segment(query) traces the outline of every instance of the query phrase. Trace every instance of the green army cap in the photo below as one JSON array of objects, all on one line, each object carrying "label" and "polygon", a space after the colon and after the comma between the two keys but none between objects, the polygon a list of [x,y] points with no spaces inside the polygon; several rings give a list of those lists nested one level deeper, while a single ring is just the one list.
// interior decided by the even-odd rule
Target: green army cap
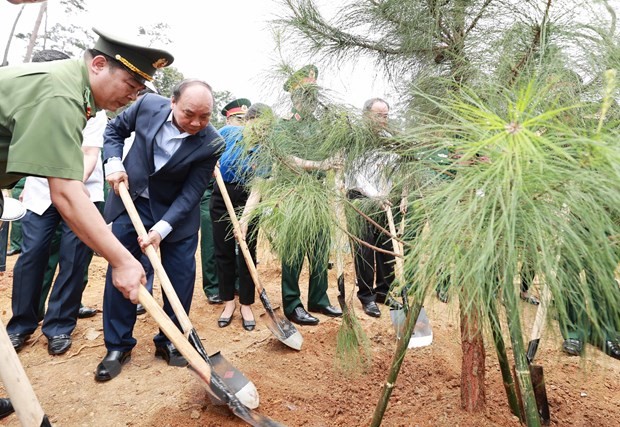
[{"label": "green army cap", "polygon": [[234,115],[245,115],[246,111],[247,111],[251,104],[251,100],[244,98],[240,98],[234,100],[230,102],[221,110],[221,114],[227,118]]},{"label": "green army cap", "polygon": [[287,92],[291,92],[301,86],[309,84],[315,84],[318,76],[318,68],[314,65],[310,64],[303,67],[291,75],[284,84],[283,88]]},{"label": "green army cap", "polygon": [[95,28],[92,28],[94,32],[100,36],[93,48],[119,61],[124,67],[138,78],[140,82],[147,81],[152,81],[154,73],[160,68],[166,67],[174,61],[174,57],[168,52],[160,49],[152,48],[138,45],[134,43],[109,34]]}]

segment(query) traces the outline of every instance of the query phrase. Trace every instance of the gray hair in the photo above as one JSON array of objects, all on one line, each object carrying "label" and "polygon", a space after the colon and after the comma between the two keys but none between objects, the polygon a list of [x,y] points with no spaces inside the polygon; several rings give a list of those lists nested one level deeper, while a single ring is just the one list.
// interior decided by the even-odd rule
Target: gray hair
[{"label": "gray hair", "polygon": [[185,79],[175,85],[172,92],[172,95],[175,100],[179,100],[186,88],[195,85],[201,85],[208,89],[211,94],[213,93],[211,86],[203,80],[193,78]]},{"label": "gray hair", "polygon": [[390,107],[390,106],[388,102],[381,98],[376,97],[370,99],[366,101],[365,102],[363,106],[363,112],[367,112],[371,110],[374,104],[378,102],[384,103],[388,108],[389,111]]},{"label": "gray hair", "polygon": [[268,105],[261,103],[253,103],[248,109],[244,117],[245,120],[251,120],[259,117],[263,115],[263,114],[272,113],[272,109]]}]

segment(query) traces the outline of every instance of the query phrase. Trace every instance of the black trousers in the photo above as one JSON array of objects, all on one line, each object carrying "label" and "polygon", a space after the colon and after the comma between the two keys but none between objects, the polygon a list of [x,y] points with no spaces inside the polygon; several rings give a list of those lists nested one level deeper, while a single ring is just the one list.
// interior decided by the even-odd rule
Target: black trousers
[{"label": "black trousers", "polygon": [[[357,296],[362,303],[366,304],[372,301],[384,302],[394,280],[394,256],[376,251],[352,239],[352,246],[354,254],[355,268],[358,289]],[[390,238],[373,225],[365,221],[357,237],[373,246],[392,252],[394,247]],[[387,229],[388,225],[387,216],[383,210],[370,215],[372,219]],[[359,192],[349,191],[347,197],[352,200],[364,197]]]},{"label": "black trousers", "polygon": [[[232,301],[234,297],[236,276],[239,276],[239,302],[244,305],[252,305],[255,301],[255,287],[241,250],[236,255],[235,248],[235,239],[232,224],[219,188],[216,184],[210,202],[210,213],[212,221],[215,256],[218,277],[219,295],[223,301]],[[230,183],[226,183],[226,188],[235,209],[245,206],[249,193],[244,186]],[[256,220],[248,225],[246,240],[252,259],[256,264],[256,248],[257,244],[256,227]]]}]

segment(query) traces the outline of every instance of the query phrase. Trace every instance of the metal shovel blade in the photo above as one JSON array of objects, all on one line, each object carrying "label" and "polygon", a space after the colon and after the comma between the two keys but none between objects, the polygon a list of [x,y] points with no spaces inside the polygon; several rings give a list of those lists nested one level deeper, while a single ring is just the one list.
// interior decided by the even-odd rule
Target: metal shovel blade
[{"label": "metal shovel blade", "polygon": [[341,309],[344,314],[348,309],[345,299],[345,292],[344,275],[340,273],[337,279],[337,288],[339,292],[338,296],[337,298]]},{"label": "metal shovel blade", "polygon": [[[415,324],[413,333],[408,344],[408,348],[418,348],[431,345],[433,338],[432,328],[431,327],[430,322],[423,307],[422,307]],[[406,324],[406,309],[390,309],[390,316],[396,332],[397,338],[404,336]]]},{"label": "metal shovel blade", "polygon": [[267,328],[271,331],[273,335],[286,345],[296,350],[301,350],[303,342],[303,337],[289,320],[277,316],[271,305],[264,289],[260,292],[259,296],[266,311],[265,322]]},{"label": "metal shovel blade", "polygon": [[228,389],[231,390],[244,405],[252,409],[258,408],[259,402],[258,392],[254,384],[248,379],[236,368],[218,352],[212,356],[208,356],[204,347],[194,328],[192,328],[187,337],[189,342],[203,359],[207,362],[212,370],[219,374],[226,384]]},{"label": "metal shovel blade", "polygon": [[[215,372],[211,372],[209,381],[210,386],[206,388],[211,400],[215,404],[226,404],[235,415],[252,426],[261,427],[285,427],[284,425],[264,415],[255,412],[246,406],[231,392],[227,388],[227,384],[224,383],[222,378]],[[202,374],[190,365],[188,367],[191,372],[203,381],[206,381]]]},{"label": "metal shovel blade", "polygon": [[259,397],[258,392],[254,384],[250,381],[223,356],[218,352],[208,357],[214,373],[215,372],[225,382],[228,389],[238,398],[241,403],[251,409],[256,409],[259,405]]},{"label": "metal shovel blade", "polygon": [[550,425],[550,413],[544,378],[543,367],[539,365],[529,365],[531,379],[538,411],[543,425]]}]

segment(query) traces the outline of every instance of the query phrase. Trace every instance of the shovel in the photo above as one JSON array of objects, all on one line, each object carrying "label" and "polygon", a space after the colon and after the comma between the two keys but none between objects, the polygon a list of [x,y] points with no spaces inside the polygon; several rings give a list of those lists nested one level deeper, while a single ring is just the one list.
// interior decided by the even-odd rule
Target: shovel
[{"label": "shovel", "polygon": [[[13,347],[4,325],[0,319],[0,380],[3,384],[9,396],[18,418],[21,424],[26,427],[51,426],[51,425],[40,404],[36,396],[18,356]],[[0,222],[0,229],[5,221],[10,221],[17,220],[24,216],[26,210],[18,200],[6,197],[4,200],[4,208]]]},{"label": "shovel", "polygon": [[[399,282],[403,287],[401,292],[403,305],[401,309],[390,309],[390,316],[396,331],[397,339],[399,339],[404,335],[406,326],[406,320],[409,309],[407,294],[407,288],[404,284],[403,256],[404,250],[402,244],[396,240],[395,236],[397,235],[393,216],[389,206],[384,206],[392,239],[394,251],[397,255],[395,258],[395,276]],[[412,334],[408,344],[408,348],[417,348],[431,345],[433,338],[430,322],[423,307],[422,307],[419,314]],[[403,231],[403,224],[401,224],[401,234]]]},{"label": "shovel", "polygon": [[253,426],[276,427],[283,427],[283,425],[265,416],[255,412],[243,404],[233,392],[229,390],[222,378],[216,373],[205,359],[196,350],[174,324],[144,286],[139,287],[139,301],[178,350],[186,359],[192,372],[208,385],[207,390],[211,398],[227,405],[236,416]]},{"label": "shovel", "polygon": [[254,283],[260,299],[266,311],[266,325],[273,335],[286,345],[296,350],[300,350],[303,343],[303,338],[292,323],[287,319],[277,316],[268,298],[265,290],[260,281],[257,270],[246,242],[241,233],[241,229],[231,201],[220,173],[219,164],[215,169],[214,173],[216,181],[226,206],[233,228],[235,237],[242,252],[247,266]]},{"label": "shovel", "polygon": [[[250,381],[237,369],[218,352],[209,357],[198,335],[182,305],[173,287],[153,246],[148,246],[145,251],[159,279],[163,289],[184,332],[187,339],[202,358],[209,364],[211,369],[223,378],[228,390],[232,391],[239,400],[247,407],[253,409],[257,408],[259,404],[258,393],[254,384]],[[125,185],[122,182],[119,186],[119,193],[138,235],[148,235]]]},{"label": "shovel", "polygon": [[[348,313],[349,309],[346,303],[345,293],[345,284],[343,247],[347,244],[343,232],[337,231],[336,240],[338,246],[336,252],[336,262],[337,288],[339,293],[337,298],[340,307],[343,313],[343,318],[349,318]],[[344,229],[346,225],[344,209],[341,202],[337,202],[334,207],[338,223]],[[336,191],[342,198],[343,196],[344,180],[342,171],[338,171],[335,176],[335,183]]]},{"label": "shovel", "polygon": [[47,426],[51,425],[38,400],[16,353],[11,343],[8,335],[2,322],[0,320],[0,379],[7,391],[21,425],[29,427]]},{"label": "shovel", "polygon": [[[535,398],[539,414],[543,425],[550,425],[550,413],[545,384],[544,377],[543,367],[539,365],[534,365],[533,363],[544,328],[547,308],[551,298],[550,291],[546,283],[542,288],[541,302],[538,307],[533,327],[530,342],[529,340],[526,356],[529,367],[532,384],[534,390]],[[520,393],[520,388],[516,387],[519,400],[521,403],[522,399]]]}]

